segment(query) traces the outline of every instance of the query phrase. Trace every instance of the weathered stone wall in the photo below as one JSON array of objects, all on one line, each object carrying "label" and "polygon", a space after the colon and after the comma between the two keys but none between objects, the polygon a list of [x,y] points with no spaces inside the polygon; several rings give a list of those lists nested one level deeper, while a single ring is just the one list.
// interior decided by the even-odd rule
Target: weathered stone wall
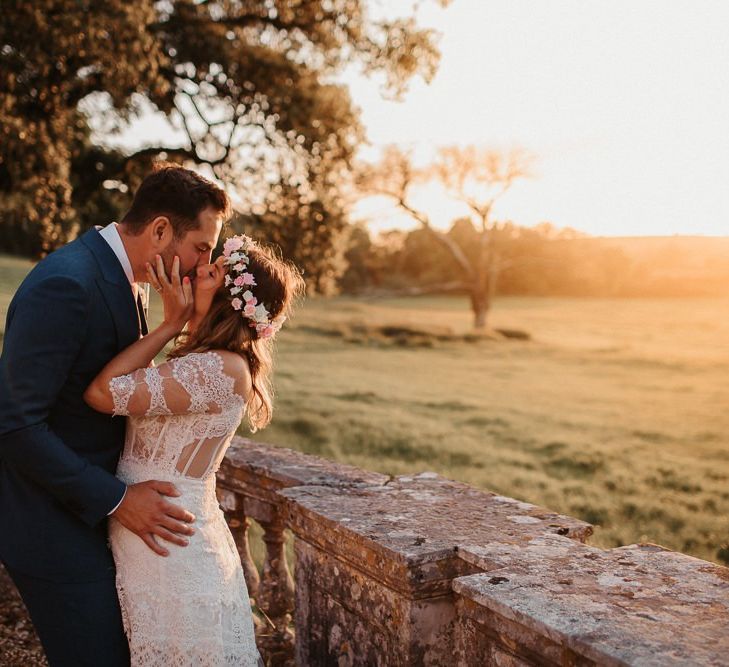
[{"label": "weathered stone wall", "polygon": [[[297,604],[308,597],[308,611],[298,611],[304,626],[316,626],[320,635],[315,654],[297,642],[299,664],[338,664],[346,654],[345,664],[453,665],[457,623],[453,580],[481,570],[459,557],[462,546],[496,538],[510,544],[522,544],[531,536],[556,532],[583,538],[591,531],[587,524],[427,473],[413,477],[398,477],[378,485],[344,488],[313,486],[294,487],[281,492],[288,501],[288,523],[299,544],[304,566],[322,575],[318,583],[297,577]],[[355,637],[377,637],[377,642],[355,643]],[[367,646],[366,654],[357,648]]]},{"label": "weathered stone wall", "polygon": [[[290,528],[295,536],[296,575],[295,592],[279,605],[278,635],[268,631],[263,645],[273,664],[325,665],[729,665],[729,569],[650,545],[635,545],[604,551],[585,544],[593,528],[581,521],[428,473],[389,477],[295,452],[238,439],[218,476],[223,501],[244,514]],[[268,577],[277,568],[282,581],[268,588],[289,591],[288,573],[267,562]],[[294,619],[295,637],[287,636],[283,625]]]}]

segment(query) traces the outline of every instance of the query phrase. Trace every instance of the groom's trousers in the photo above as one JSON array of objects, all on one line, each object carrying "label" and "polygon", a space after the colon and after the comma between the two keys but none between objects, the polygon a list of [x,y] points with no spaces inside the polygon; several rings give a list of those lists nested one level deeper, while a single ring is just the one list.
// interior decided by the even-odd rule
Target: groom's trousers
[{"label": "groom's trousers", "polygon": [[27,608],[45,651],[50,667],[129,667],[130,661],[128,645],[124,634],[114,578],[82,583],[60,583],[34,578],[6,567],[17,588]]}]

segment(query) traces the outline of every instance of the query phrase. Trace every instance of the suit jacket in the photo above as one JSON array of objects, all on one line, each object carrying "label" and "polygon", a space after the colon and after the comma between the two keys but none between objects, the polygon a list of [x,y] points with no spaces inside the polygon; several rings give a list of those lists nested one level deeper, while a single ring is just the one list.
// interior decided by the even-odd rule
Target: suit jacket
[{"label": "suit jacket", "polygon": [[31,271],[19,287],[9,307],[0,366],[0,558],[11,567],[32,576],[57,581],[92,581],[115,575],[112,557],[107,544],[106,517],[121,499],[125,486],[114,474],[123,445],[126,419],[97,413],[82,400],[85,388],[111,358],[139,338],[137,307],[122,266],[105,240],[93,228],[75,241],[50,254]]}]

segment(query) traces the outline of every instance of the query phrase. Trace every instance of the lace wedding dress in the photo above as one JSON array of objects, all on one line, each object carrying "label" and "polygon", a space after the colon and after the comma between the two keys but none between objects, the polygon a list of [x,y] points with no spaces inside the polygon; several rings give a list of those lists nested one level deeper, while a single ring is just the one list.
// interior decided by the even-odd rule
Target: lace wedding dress
[{"label": "lace wedding dress", "polygon": [[124,626],[130,646],[132,665],[194,665],[202,667],[224,665],[263,665],[256,647],[249,597],[237,549],[215,495],[215,474],[246,409],[241,391],[220,353],[209,352],[192,354],[113,379],[110,384],[115,414],[129,416],[124,450],[116,473],[127,485],[152,479],[173,482],[182,496],[171,500],[195,514],[194,531],[186,547],[165,543],[169,556],[155,555],[140,538],[112,518],[109,523],[110,542],[117,569],[116,579]]}]

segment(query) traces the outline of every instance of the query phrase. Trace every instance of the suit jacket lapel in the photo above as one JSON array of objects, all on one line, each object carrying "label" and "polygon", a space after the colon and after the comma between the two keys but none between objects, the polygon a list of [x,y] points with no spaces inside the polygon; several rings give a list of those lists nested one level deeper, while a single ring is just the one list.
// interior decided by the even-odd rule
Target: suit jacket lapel
[{"label": "suit jacket lapel", "polygon": [[139,329],[137,306],[130,285],[123,268],[113,251],[96,229],[91,229],[81,237],[81,241],[87,246],[96,259],[100,274],[97,278],[97,283],[104,299],[110,309],[117,333],[119,351],[138,339]]}]

